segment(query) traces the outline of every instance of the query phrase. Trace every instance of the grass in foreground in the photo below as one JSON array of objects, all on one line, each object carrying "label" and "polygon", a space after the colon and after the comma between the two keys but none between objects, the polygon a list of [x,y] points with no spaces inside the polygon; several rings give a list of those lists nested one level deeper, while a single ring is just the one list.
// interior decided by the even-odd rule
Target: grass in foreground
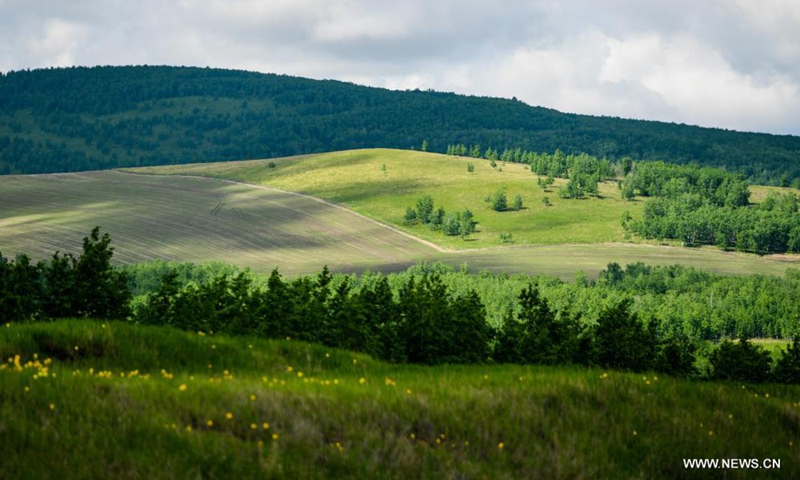
[{"label": "grass in foreground", "polygon": [[[0,478],[195,478],[703,478],[719,477],[720,471],[685,470],[682,458],[780,458],[780,477],[795,471],[800,460],[800,387],[705,383],[586,369],[507,366],[411,367],[384,364],[363,356],[297,342],[234,338],[117,323],[64,321],[50,324],[13,325],[0,328],[0,354],[5,360],[0,371],[0,444],[5,446]],[[734,478],[749,476],[747,469],[724,472]]]}]

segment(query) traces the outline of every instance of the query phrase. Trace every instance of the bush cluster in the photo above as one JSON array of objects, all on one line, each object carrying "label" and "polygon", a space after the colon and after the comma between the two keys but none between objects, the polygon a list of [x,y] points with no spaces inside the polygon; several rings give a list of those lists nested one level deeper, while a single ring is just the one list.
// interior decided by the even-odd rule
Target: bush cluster
[{"label": "bush cluster", "polygon": [[404,221],[406,225],[420,224],[427,225],[433,230],[442,231],[445,235],[452,236],[459,236],[465,238],[475,231],[476,222],[472,213],[468,208],[454,214],[446,212],[442,206],[435,210],[433,197],[426,195],[417,200],[415,207],[407,207],[404,217]]}]

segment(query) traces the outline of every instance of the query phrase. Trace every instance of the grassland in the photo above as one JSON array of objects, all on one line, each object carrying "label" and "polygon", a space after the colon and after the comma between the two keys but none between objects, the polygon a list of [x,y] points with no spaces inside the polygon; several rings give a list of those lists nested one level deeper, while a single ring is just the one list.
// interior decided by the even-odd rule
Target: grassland
[{"label": "grassland", "polygon": [[[268,161],[253,161],[187,165],[136,169],[140,172],[194,175],[228,179],[310,194],[350,208],[371,218],[405,229],[414,235],[454,249],[462,249],[500,245],[499,233],[511,233],[516,244],[547,244],[620,242],[626,239],[619,221],[626,210],[636,215],[642,210],[643,201],[627,202],[621,199],[615,183],[600,184],[600,197],[577,200],[560,199],[557,191],[565,181],[559,179],[549,192],[543,192],[537,185],[537,178],[524,165],[511,163],[492,168],[487,160],[459,158],[436,154],[395,150],[376,149],[339,152],[274,160],[276,168],[268,168]],[[478,231],[466,242],[457,237],[447,237],[424,226],[406,227],[402,219],[407,206],[413,206],[419,197],[426,194],[432,196],[436,204],[452,212],[469,208],[478,220]],[[486,196],[503,187],[510,201],[517,195],[522,195],[525,209],[519,211],[494,212],[484,200]],[[544,196],[550,197],[551,207],[541,203]],[[467,162],[475,165],[474,173],[467,172]]]},{"label": "grassland", "polygon": [[[0,442],[4,447],[0,478],[253,478],[716,478],[721,471],[684,470],[682,458],[775,458],[782,464],[769,478],[788,477],[799,467],[800,387],[689,382],[671,378],[562,367],[480,366],[427,368],[384,364],[360,355],[292,341],[269,341],[180,332],[172,329],[86,321],[0,327]],[[726,470],[727,478],[745,478],[754,472]]]},{"label": "grassland", "polygon": [[[493,169],[488,160],[457,158],[431,153],[377,149],[351,151],[277,159],[143,168],[135,172],[168,175],[192,175],[232,180],[309,194],[350,208],[364,215],[455,251],[434,254],[431,258],[455,265],[469,264],[473,270],[515,273],[546,273],[570,280],[580,270],[592,278],[611,261],[625,264],[639,261],[663,265],[679,263],[724,274],[760,273],[782,275],[788,267],[800,267],[800,257],[791,255],[765,257],[721,252],[713,248],[689,249],[628,239],[619,223],[624,212],[640,214],[644,201],[625,202],[621,199],[615,183],[601,183],[599,198],[569,200],[558,197],[558,190],[565,181],[559,180],[545,193],[536,185],[536,177],[524,165],[500,163]],[[403,217],[406,207],[413,206],[419,196],[432,195],[437,204],[452,212],[470,207],[479,222],[478,232],[465,241],[455,237],[447,237],[426,227],[404,225]],[[484,201],[485,196],[503,187],[511,200],[517,193],[523,197],[525,207],[522,211],[493,212]],[[512,233],[514,248],[500,247],[500,233]],[[772,187],[754,187],[754,201],[760,201]],[[467,173],[467,162],[475,164],[475,172]],[[551,207],[541,203],[544,196],[550,199]]]},{"label": "grassland", "polygon": [[198,262],[222,261],[266,273],[277,266],[286,275],[316,272],[326,264],[334,270],[356,272],[367,268],[386,272],[404,269],[420,260],[440,261],[456,266],[467,264],[473,272],[484,270],[500,273],[547,273],[570,281],[579,270],[594,278],[612,260],[623,265],[642,260],[652,264],[685,264],[725,274],[758,273],[781,275],[789,267],[798,265],[794,257],[778,256],[763,258],[744,254],[719,252],[713,249],[690,249],[641,244],[523,245],[441,251],[363,217],[307,197],[249,185],[235,184],[217,179],[135,175],[110,172],[0,177],[0,252],[9,257],[22,252],[37,258],[48,258],[55,250],[79,253],[82,239],[96,224],[111,233],[117,261],[127,263],[157,259]]},{"label": "grassland", "polygon": [[0,177],[0,249],[6,256],[24,252],[35,258],[47,258],[56,251],[80,252],[82,238],[96,225],[111,233],[117,260],[126,263],[156,259],[167,259],[198,262],[218,260],[265,272],[279,266],[286,273],[315,273],[326,263],[335,269],[356,270],[378,266],[390,269],[397,263],[401,269],[437,250],[346,210],[328,205],[314,199],[288,193],[206,179],[144,176],[110,172]]}]

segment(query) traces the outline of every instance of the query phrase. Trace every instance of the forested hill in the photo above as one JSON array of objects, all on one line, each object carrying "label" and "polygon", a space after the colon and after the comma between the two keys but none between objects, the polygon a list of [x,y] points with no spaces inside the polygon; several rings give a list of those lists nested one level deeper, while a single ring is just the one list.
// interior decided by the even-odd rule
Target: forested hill
[{"label": "forested hill", "polygon": [[518,148],[541,152],[587,153],[612,159],[628,156],[638,159],[720,166],[742,172],[758,183],[800,182],[800,137],[736,132],[657,122],[566,114],[513,100],[467,96],[429,91],[393,91],[344,83],[229,70],[176,67],[94,67],[11,72],[0,76],[0,173],[46,173],[134,166],[273,157],[365,147],[418,148],[426,139],[430,150],[444,152],[449,144],[478,144],[495,149]]}]

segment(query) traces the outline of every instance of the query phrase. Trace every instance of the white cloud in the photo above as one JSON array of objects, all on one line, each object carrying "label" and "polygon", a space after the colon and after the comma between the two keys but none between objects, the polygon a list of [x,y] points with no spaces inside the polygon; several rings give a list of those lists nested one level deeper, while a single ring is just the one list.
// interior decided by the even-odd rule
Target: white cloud
[{"label": "white cloud", "polygon": [[60,19],[51,19],[45,22],[44,27],[40,33],[28,39],[27,44],[27,51],[34,56],[42,58],[51,66],[72,66],[75,61],[75,53],[86,40],[87,33],[86,28],[78,24]]},{"label": "white cloud", "polygon": [[800,3],[796,0],[656,0],[644,3],[639,0],[512,0],[497,2],[454,0],[429,1],[345,0],[322,2],[315,0],[144,0],[137,2],[87,0],[0,0],[0,70],[60,65],[137,64],[209,65],[342,80],[397,89],[428,88],[470,94],[516,97],[528,103],[574,112],[654,119],[751,130],[800,134]]}]

